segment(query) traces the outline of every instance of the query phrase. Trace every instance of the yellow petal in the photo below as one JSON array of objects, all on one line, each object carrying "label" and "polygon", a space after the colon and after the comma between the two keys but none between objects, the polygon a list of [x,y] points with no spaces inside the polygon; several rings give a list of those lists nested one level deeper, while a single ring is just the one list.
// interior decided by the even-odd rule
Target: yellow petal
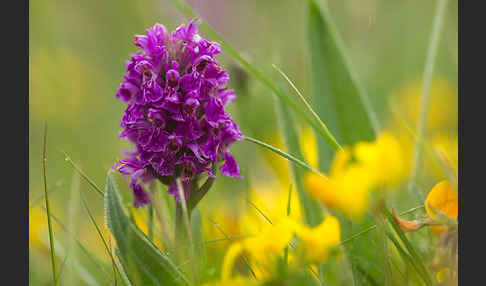
[{"label": "yellow petal", "polygon": [[328,215],[319,225],[313,228],[309,228],[305,226],[296,229],[297,236],[301,237],[301,244],[304,260],[308,263],[323,263],[327,258],[331,248],[339,244],[341,238],[339,221],[335,217]]},{"label": "yellow petal", "polygon": [[235,262],[238,257],[242,252],[244,250],[243,245],[239,242],[237,242],[232,244],[226,253],[224,257],[223,262],[221,273],[222,277],[222,281],[226,281],[230,279],[233,267]]},{"label": "yellow petal", "polygon": [[458,195],[451,185],[447,180],[443,180],[436,184],[431,190],[427,196],[425,203],[425,207],[427,212],[429,216],[435,218],[437,214],[431,209],[434,208],[441,211],[448,216],[454,219],[457,219],[458,209]]},{"label": "yellow petal", "polygon": [[300,144],[303,155],[306,160],[309,164],[312,167],[317,169],[318,167],[318,151],[316,138],[312,128],[307,127],[300,132],[299,137]]}]

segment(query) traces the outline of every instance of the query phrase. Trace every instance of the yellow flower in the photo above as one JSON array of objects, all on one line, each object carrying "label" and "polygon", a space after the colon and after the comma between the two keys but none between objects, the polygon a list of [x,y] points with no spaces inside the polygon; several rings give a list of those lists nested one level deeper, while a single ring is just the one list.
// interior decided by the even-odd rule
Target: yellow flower
[{"label": "yellow flower", "polygon": [[[440,211],[451,218],[455,220],[457,219],[458,209],[458,196],[457,192],[447,180],[443,180],[436,184],[431,190],[427,196],[425,203],[425,208],[428,215],[432,218],[436,218],[437,214],[434,209]],[[443,226],[433,226],[432,230],[434,234],[438,235],[445,231],[446,228]]]},{"label": "yellow flower", "polygon": [[457,219],[458,209],[458,197],[457,193],[452,186],[447,180],[443,180],[436,184],[431,190],[427,196],[425,203],[425,207],[427,212],[430,217],[435,218],[437,214],[431,209],[434,208],[441,211],[448,216],[454,219]]},{"label": "yellow flower", "polygon": [[[429,94],[429,105],[434,108],[429,108],[426,123],[426,127],[429,131],[454,128],[457,126],[457,91],[450,82],[442,78],[434,78],[431,83]],[[402,112],[406,117],[407,122],[411,122],[415,125],[418,118],[418,108],[422,91],[422,80],[418,78],[397,92],[394,97],[398,98],[398,105],[402,108]]]},{"label": "yellow flower", "polygon": [[[148,217],[146,208],[139,209],[133,208],[135,207],[130,206],[130,211],[134,220],[135,224],[139,230],[140,230],[146,235],[148,235],[148,227],[147,223],[148,221]],[[160,249],[164,249],[163,245],[161,244],[155,235],[153,241],[156,246]],[[155,223],[156,222],[156,218],[154,215],[154,228],[156,228]]]},{"label": "yellow flower", "polygon": [[296,234],[301,240],[301,247],[304,261],[308,263],[314,263],[319,264],[325,262],[329,254],[331,248],[339,244],[341,238],[339,221],[335,217],[328,215],[321,223],[321,224],[313,228],[310,228],[306,226],[301,226],[296,228]]},{"label": "yellow flower", "polygon": [[445,267],[443,268],[437,272],[436,278],[439,283],[441,283],[451,275],[451,272],[449,268],[447,267]]},{"label": "yellow flower", "polygon": [[308,174],[305,178],[305,183],[312,196],[322,202],[326,207],[340,211],[348,217],[354,219],[359,219],[364,213],[368,205],[369,199],[368,183],[369,179],[366,175],[366,173],[356,168],[351,168],[346,172],[340,173],[330,178],[325,178],[313,173]]},{"label": "yellow flower", "polygon": [[43,241],[44,237],[47,233],[48,230],[47,225],[47,217],[44,211],[40,207],[36,207],[29,210],[29,248],[34,247],[43,250],[47,250],[46,246]]},{"label": "yellow flower", "polygon": [[399,143],[393,136],[384,131],[374,142],[360,142],[352,147],[345,147],[335,155],[331,167],[329,179],[316,174],[308,174],[305,178],[305,184],[312,195],[323,203],[329,208],[338,210],[350,218],[355,219],[361,218],[367,208],[371,191],[376,188],[384,188],[393,186],[403,178],[404,174],[404,160]]},{"label": "yellow flower", "polygon": [[[36,206],[29,209],[29,249],[34,248],[42,251],[49,252],[48,227],[47,215],[45,209],[39,206]],[[51,217],[51,224],[54,235],[55,236],[60,229],[56,221]],[[51,202],[51,209],[57,209],[56,205]]]},{"label": "yellow flower", "polygon": [[376,181],[376,183],[385,187],[391,186],[397,183],[404,176],[404,160],[401,147],[398,141],[388,132],[382,132],[374,142],[361,142],[357,143],[354,150],[354,154],[357,161],[364,165],[369,171],[370,175],[374,177]]},{"label": "yellow flower", "polygon": [[312,167],[316,169],[318,168],[318,154],[317,141],[314,133],[312,129],[308,127],[304,129],[299,133],[299,141],[302,153],[307,163]]},{"label": "yellow flower", "polygon": [[[451,171],[457,175],[458,171],[458,141],[457,134],[451,136],[445,133],[440,133],[435,136],[431,139],[431,144],[434,150],[439,156],[439,157],[443,157],[443,163],[446,164],[446,167],[451,169]],[[431,168],[438,175],[442,175],[443,177],[443,172],[435,168]]]},{"label": "yellow flower", "polygon": [[285,218],[272,225],[269,225],[263,232],[255,236],[247,238],[240,242],[236,242],[231,245],[225,255],[222,268],[222,280],[225,281],[229,279],[234,264],[236,260],[242,252],[248,253],[252,262],[251,264],[258,266],[260,273],[266,276],[271,272],[276,258],[283,253],[284,248],[289,244],[293,236],[295,229],[295,224],[289,219]]},{"label": "yellow flower", "polygon": [[240,276],[236,276],[236,277],[230,279],[213,282],[205,283],[204,282],[203,286],[229,286],[227,285],[236,286],[254,286],[259,285],[261,284],[257,281],[248,279]]},{"label": "yellow flower", "polygon": [[319,225],[313,228],[301,224],[299,221],[286,217],[278,221],[276,224],[269,226],[260,234],[232,244],[225,255],[222,268],[222,280],[224,281],[229,279],[234,264],[239,255],[244,252],[249,254],[252,265],[256,265],[261,276],[268,276],[272,271],[275,266],[276,259],[282,255],[284,250],[289,244],[295,233],[301,240],[299,247],[299,253],[302,254],[301,262],[312,264],[325,262],[329,254],[330,249],[339,244],[341,236],[339,222],[335,217],[328,215]]}]

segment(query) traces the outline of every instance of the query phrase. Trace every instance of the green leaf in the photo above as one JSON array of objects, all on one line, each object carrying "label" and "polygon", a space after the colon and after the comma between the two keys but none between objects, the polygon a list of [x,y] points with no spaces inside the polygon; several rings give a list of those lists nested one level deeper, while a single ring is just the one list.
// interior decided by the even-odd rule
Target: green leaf
[{"label": "green leaf", "polygon": [[129,219],[121,201],[120,195],[116,187],[113,179],[110,173],[107,176],[105,196],[105,215],[106,223],[112,234],[116,242],[119,255],[119,259],[131,283],[135,285],[189,285],[185,277],[170,259],[164,254],[151,242],[137,228]]},{"label": "green leaf", "polygon": [[396,223],[391,214],[388,210],[385,210],[385,215],[387,219],[391,225],[406,248],[417,267],[419,273],[426,283],[428,285],[432,284],[432,280],[431,276],[426,267],[423,261],[422,257],[420,257],[414,246],[411,244],[403,232]]},{"label": "green leaf", "polygon": [[[311,95],[314,109],[320,118],[325,122],[330,131],[342,145],[350,145],[358,141],[373,140],[378,129],[378,123],[364,89],[358,83],[355,75],[349,66],[347,58],[343,51],[341,41],[330,18],[327,8],[323,8],[314,0],[309,0],[308,31],[308,38],[311,74]],[[320,169],[328,170],[334,151],[320,138],[319,143],[319,154]]]}]

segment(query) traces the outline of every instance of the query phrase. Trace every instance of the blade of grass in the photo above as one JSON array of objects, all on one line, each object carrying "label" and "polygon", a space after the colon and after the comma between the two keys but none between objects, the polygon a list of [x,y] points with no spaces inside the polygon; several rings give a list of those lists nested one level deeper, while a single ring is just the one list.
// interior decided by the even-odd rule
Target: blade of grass
[{"label": "blade of grass", "polygon": [[[253,206],[256,210],[265,220],[265,221],[271,225],[273,225],[273,223],[265,213],[261,210],[253,203],[251,201],[247,200],[249,204]],[[316,280],[317,281],[322,285],[322,282],[319,276],[313,269],[310,265],[308,265],[305,267],[309,270]],[[295,249],[295,245],[291,242],[290,242],[287,247],[289,247],[294,250]]]},{"label": "blade of grass", "polygon": [[[376,229],[377,225],[375,224],[355,234],[348,238],[341,241],[340,244],[341,245],[347,243],[368,232],[374,229]],[[415,207],[401,213],[400,212],[400,216],[406,215],[415,212],[416,210],[423,209],[424,209],[424,205],[420,205],[420,206]]]},{"label": "blade of grass", "polygon": [[[67,226],[70,231],[68,235],[68,239],[66,243],[67,251],[73,255],[75,260],[77,260],[77,252],[74,248],[75,240],[78,230],[79,218],[79,193],[81,178],[73,170],[72,178],[72,182],[69,194],[69,198],[67,211],[68,213],[67,222]],[[75,269],[73,264],[69,263],[67,275],[63,282],[69,285],[78,285],[79,280],[75,278]]]},{"label": "blade of grass", "polygon": [[392,234],[388,231],[386,231],[386,236],[390,239],[399,253],[406,265],[411,265],[415,272],[423,279],[419,280],[421,281],[426,285],[434,285],[431,283],[426,283],[428,282],[424,280],[426,279],[421,275],[421,271],[419,267],[416,264],[413,258],[405,251],[401,245]]},{"label": "blade of grass", "polygon": [[[95,227],[98,234],[101,239],[106,250],[111,260],[113,266],[116,270],[119,274],[120,272],[120,271],[115,263],[113,253],[112,255],[111,247],[109,247],[103,235],[101,230],[95,220],[90,210],[84,197],[83,196],[81,200],[86,211],[87,212],[91,222]],[[115,281],[116,279],[116,274],[115,276]]]},{"label": "blade of grass", "polygon": [[65,161],[67,161],[82,177],[82,178],[86,180],[93,189],[94,190],[101,196],[104,198],[104,193],[96,184],[96,183],[87,176],[72,160],[65,151],[61,151],[65,156]]},{"label": "blade of grass", "polygon": [[[293,101],[279,88],[271,81],[259,70],[248,62],[218,34],[218,33],[205,23],[201,21],[200,25],[201,29],[207,33],[208,35],[221,44],[222,48],[240,64],[242,68],[252,75],[271,90],[284,102],[289,106],[303,118],[324,138],[330,142],[333,140],[329,137],[330,133],[327,133],[319,126]],[[181,0],[172,0],[173,3],[183,12],[191,18],[199,18],[192,10],[192,9]],[[330,146],[334,148],[337,146],[333,144]]]},{"label": "blade of grass", "polygon": [[50,208],[47,188],[46,167],[46,160],[47,162],[46,153],[47,129],[47,123],[45,123],[44,128],[43,148],[42,163],[43,174],[44,186],[45,206],[46,208],[48,225],[51,260],[53,278],[54,286],[58,286],[58,278],[57,274],[56,263],[54,243],[54,238],[50,216]]},{"label": "blade of grass", "polygon": [[[223,234],[224,238],[225,236],[224,240],[231,241],[232,241],[234,237],[232,237],[228,236],[224,230],[220,227],[218,223],[214,221],[210,218],[208,216],[208,220]],[[255,280],[259,280],[258,279],[248,260],[247,256],[244,254],[242,254],[242,258]]]},{"label": "blade of grass", "polygon": [[393,218],[391,214],[388,210],[385,210],[385,215],[387,219],[392,226],[394,230],[398,235],[400,239],[403,243],[416,264],[420,271],[421,276],[423,277],[425,282],[428,284],[432,284],[432,279],[426,267],[423,262],[423,259],[419,256],[417,252],[413,246],[409,241],[403,232],[398,226]]},{"label": "blade of grass", "polygon": [[[118,285],[117,280],[117,266],[113,258],[112,260],[112,266],[114,281],[114,286],[116,286]],[[110,252],[112,253],[112,250],[111,237],[109,237],[109,240],[108,240]]]},{"label": "blade of grass", "polygon": [[299,159],[292,155],[288,154],[277,148],[271,145],[257,139],[250,137],[246,136],[243,138],[247,141],[254,143],[263,147],[277,154],[294,163],[299,166],[319,175],[326,177],[326,176],[303,161]]},{"label": "blade of grass", "polygon": [[304,97],[296,87],[293,83],[283,71],[275,65],[271,65],[278,71],[291,86],[298,95],[299,97],[303,102],[307,108],[311,113],[315,119],[320,125],[323,131],[327,136],[323,138],[333,147],[337,150],[342,149],[342,148],[338,143],[334,137],[330,132],[327,127],[321,119],[313,109]]},{"label": "blade of grass", "polygon": [[[430,143],[429,144],[425,138],[419,141],[418,135],[414,132],[405,118],[405,116],[399,110],[396,100],[392,98],[391,103],[391,108],[390,108],[395,115],[400,121],[413,140],[418,144],[420,144],[423,149],[428,157],[431,158],[434,163],[441,169],[445,176],[447,176],[449,180],[457,185],[458,182],[457,175],[454,170],[451,170],[442,160],[436,152],[434,152],[433,148]],[[416,182],[412,185],[416,187]]]},{"label": "blade of grass", "polygon": [[[342,145],[351,145],[359,141],[374,139],[375,135],[380,129],[376,116],[365,90],[360,84],[355,73],[351,68],[350,62],[344,50],[342,41],[329,12],[329,8],[324,6],[328,1],[322,1],[308,0],[308,6],[307,39],[309,55],[308,59],[311,79],[310,101],[314,103],[315,111],[324,122],[335,137]],[[329,149],[327,142],[318,139],[320,169],[325,171],[329,169],[332,159],[335,150]]]},{"label": "blade of grass", "polygon": [[[97,261],[89,252],[78,239],[76,239],[76,243],[79,248],[84,255],[96,266],[96,269],[100,269],[103,271],[105,282],[107,282],[107,279],[108,275]],[[52,213],[50,213],[50,217],[60,226],[63,231],[69,234],[71,233],[70,231],[58,217]],[[45,210],[46,210],[44,206],[43,208]]]},{"label": "blade of grass", "polygon": [[[293,178],[300,202],[304,211],[305,222],[311,226],[316,226],[322,221],[323,217],[321,205],[316,201],[311,198],[304,188],[303,180],[304,172],[301,168],[297,168],[296,164],[290,164],[291,175]],[[280,128],[283,135],[285,146],[289,152],[295,155],[295,157],[302,161],[304,157],[303,158],[298,135],[296,130],[296,126],[287,105],[283,104],[283,102],[276,97],[277,105],[277,116]],[[318,172],[321,176],[326,177]],[[315,169],[311,168],[309,169],[313,170]]]},{"label": "blade of grass", "polygon": [[[412,164],[411,175],[409,183],[409,191],[414,187],[417,176],[420,170],[422,158],[422,151],[420,143],[423,140],[425,131],[426,119],[428,113],[428,109],[431,83],[434,69],[435,61],[438,51],[438,47],[446,9],[447,0],[438,0],[429,45],[426,58],[423,83],[419,106],[419,114],[417,122],[417,131],[418,135],[415,144],[415,151],[413,155]],[[421,194],[421,199],[423,199],[426,194]]]},{"label": "blade of grass", "polygon": [[[291,216],[290,215],[291,209],[291,198],[292,188],[292,184],[290,184],[288,193],[287,208],[287,217]],[[287,245],[284,251],[284,262],[287,267],[288,265],[288,247]]]}]

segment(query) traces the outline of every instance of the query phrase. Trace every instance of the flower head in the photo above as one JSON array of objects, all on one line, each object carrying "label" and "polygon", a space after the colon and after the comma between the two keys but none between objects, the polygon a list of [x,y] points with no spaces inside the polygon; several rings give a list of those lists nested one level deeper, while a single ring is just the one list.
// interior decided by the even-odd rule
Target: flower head
[{"label": "flower head", "polygon": [[123,175],[131,178],[130,186],[134,192],[134,205],[138,207],[150,202],[150,195],[142,186],[156,178],[170,186],[170,192],[177,197],[175,179],[180,178],[185,188],[202,173],[206,173],[211,177],[215,177],[212,166],[219,162],[224,161],[220,169],[223,175],[240,178],[239,168],[228,148],[235,142],[243,139],[241,131],[224,108],[235,99],[234,90],[228,90],[229,75],[218,63],[214,56],[221,51],[218,43],[207,41],[197,34],[198,30],[197,22],[192,21],[187,25],[182,25],[170,34],[163,25],[157,24],[146,30],[146,35],[136,35],[132,41],[139,48],[126,63],[126,74],[115,96],[128,105],[122,117],[120,137],[128,140],[133,143],[134,149],[126,158],[120,161],[117,168]]}]

